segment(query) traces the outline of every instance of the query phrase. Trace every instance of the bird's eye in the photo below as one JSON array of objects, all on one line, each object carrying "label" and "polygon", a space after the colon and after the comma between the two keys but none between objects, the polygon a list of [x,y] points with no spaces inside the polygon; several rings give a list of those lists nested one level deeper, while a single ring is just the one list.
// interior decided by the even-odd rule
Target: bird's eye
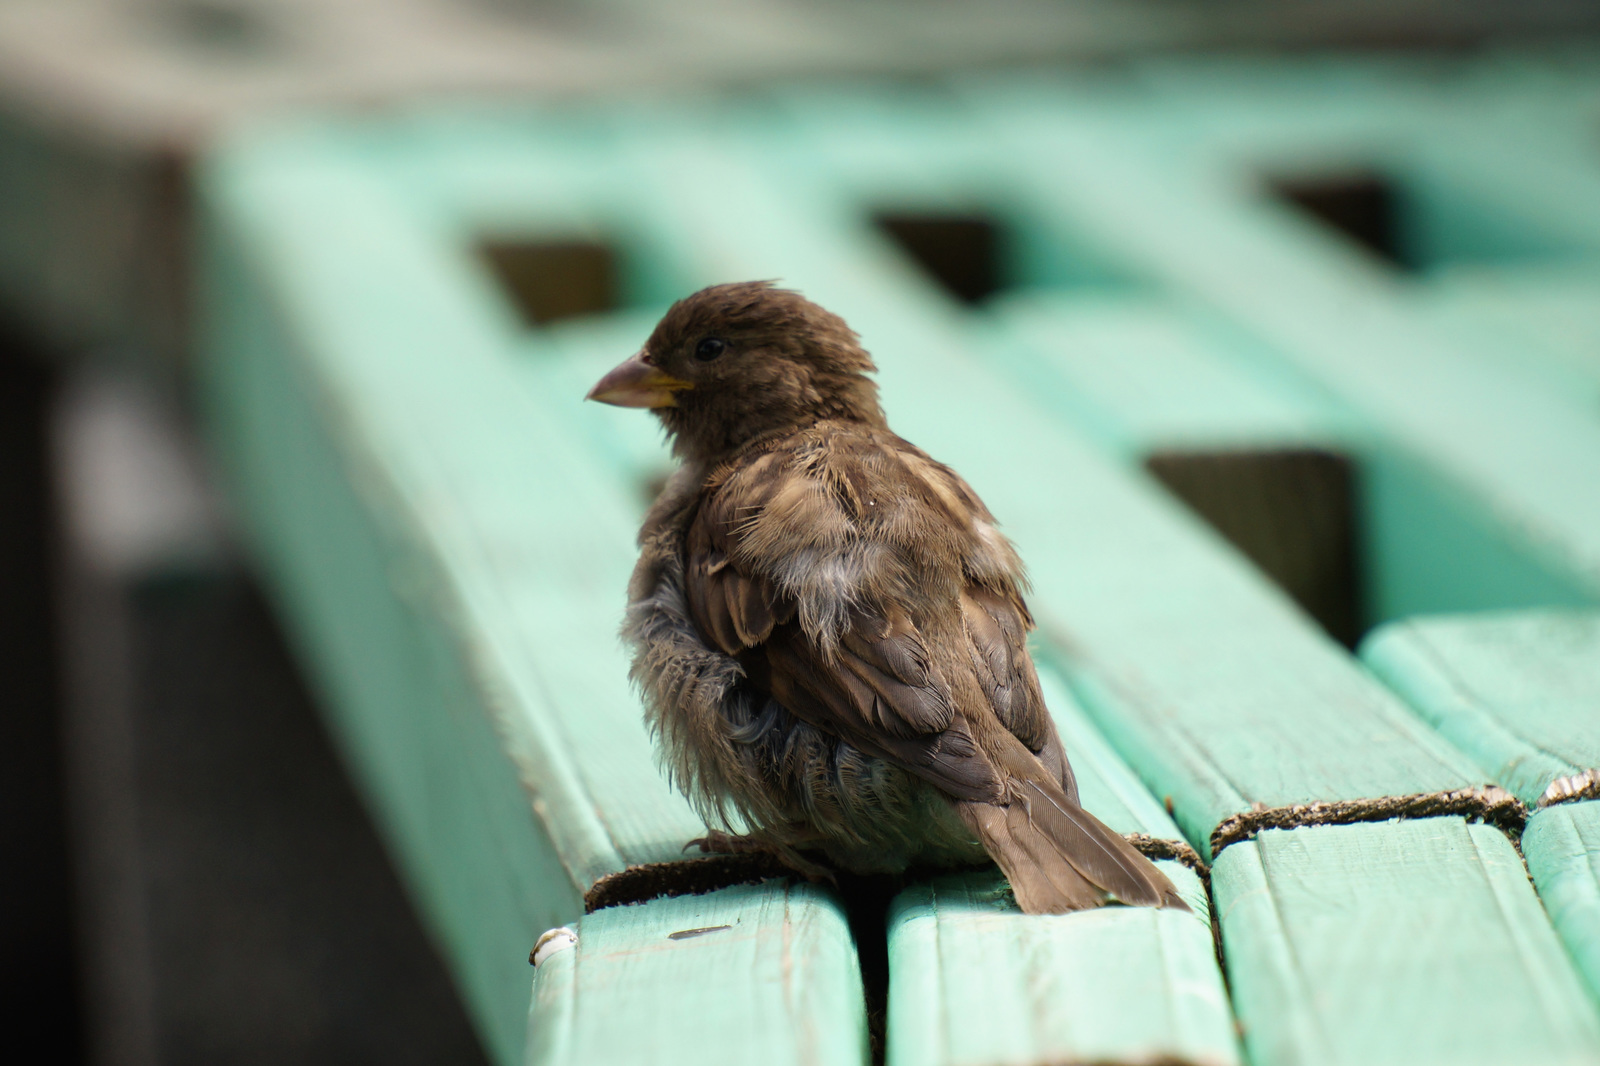
[{"label": "bird's eye", "polygon": [[723,354],[727,346],[725,341],[717,337],[707,337],[700,341],[695,350],[695,358],[702,361],[708,361],[713,360]]}]

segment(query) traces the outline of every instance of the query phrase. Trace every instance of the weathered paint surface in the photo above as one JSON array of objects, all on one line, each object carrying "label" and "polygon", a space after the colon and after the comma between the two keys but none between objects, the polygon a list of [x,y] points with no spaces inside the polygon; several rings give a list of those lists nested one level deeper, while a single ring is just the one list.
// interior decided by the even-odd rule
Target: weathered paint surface
[{"label": "weathered paint surface", "polygon": [[1600,1054],[1600,1015],[1583,990],[1509,841],[1498,830],[1449,817],[1417,821],[1275,830],[1225,849],[1214,870],[1213,885],[1234,1002],[1244,1023],[1244,1043],[1253,1062],[1322,1064],[1547,1062],[1587,1063]]},{"label": "weathered paint surface", "polygon": [[1194,873],[1174,861],[1159,863],[1196,912],[1113,906],[1069,915],[1033,916],[1017,912],[1000,877],[991,873],[946,877],[910,889],[898,898],[889,916],[891,977],[887,1051],[890,1066],[965,1066],[1067,1062],[1138,1062],[1174,1060],[1193,1063],[1235,1064],[1240,1061],[1225,989],[1218,972],[1202,887]]},{"label": "weathered paint surface", "polygon": [[577,922],[577,945],[544,958],[535,971],[526,1066],[632,1066],[637,1063],[682,1061],[705,1066],[849,1066],[868,1062],[867,1030],[855,947],[837,906],[827,893],[813,886],[768,884],[602,909]]},{"label": "weathered paint surface", "polygon": [[1553,923],[1587,983],[1593,997],[1600,1003],[1600,800],[1559,805],[1540,811],[1531,819],[1523,840],[1528,869]]},{"label": "weathered paint surface", "polygon": [[1372,635],[1361,652],[1370,668],[1411,703],[1417,714],[1477,759],[1530,806],[1553,804],[1535,812],[1521,841],[1527,867],[1555,927],[1591,989],[1600,1001],[1600,803],[1593,799],[1600,762],[1600,612],[1543,610],[1418,618],[1392,624]]},{"label": "weathered paint surface", "polygon": [[1497,781],[1532,807],[1544,799],[1552,783],[1600,767],[1600,611],[1548,610],[1418,618],[1394,623],[1373,634],[1362,648],[1362,658],[1370,668],[1409,703],[1423,719],[1490,770]]}]

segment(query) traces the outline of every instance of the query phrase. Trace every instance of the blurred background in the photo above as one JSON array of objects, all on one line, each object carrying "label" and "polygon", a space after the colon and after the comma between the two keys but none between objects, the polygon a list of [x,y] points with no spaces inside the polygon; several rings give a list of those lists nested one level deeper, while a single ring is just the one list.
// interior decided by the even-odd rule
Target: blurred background
[{"label": "blurred background", "polygon": [[[746,3],[541,0],[0,0],[0,1007],[9,1039],[33,1060],[69,1063],[484,1062],[483,1052],[336,756],[281,635],[238,550],[194,435],[189,373],[193,169],[209,144],[235,126],[278,114],[380,112],[432,103],[537,100],[548,109],[648,96],[733,97],[779,80],[798,87],[848,76],[921,85],[946,72],[1106,70],[1158,56],[1281,57],[1289,64],[1331,53],[1400,55],[1453,61],[1482,52],[1600,42],[1600,6],[1587,0],[1334,0],[1310,5],[1254,0],[1000,0],[996,2],[785,0]],[[885,219],[884,227],[959,299],[982,299],[981,232]],[[1355,183],[1302,191],[1303,204],[1370,245],[1381,245],[1382,190]],[[1354,640],[1353,604],[1307,605],[1336,637]],[[524,265],[490,247],[484,252],[512,290]],[[1165,478],[1181,495],[1187,471],[1174,467]]]}]

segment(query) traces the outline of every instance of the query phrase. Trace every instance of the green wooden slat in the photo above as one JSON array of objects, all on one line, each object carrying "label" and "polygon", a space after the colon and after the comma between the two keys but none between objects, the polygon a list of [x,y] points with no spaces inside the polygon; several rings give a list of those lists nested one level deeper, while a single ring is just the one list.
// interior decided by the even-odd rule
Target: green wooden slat
[{"label": "green wooden slat", "polygon": [[525,1066],[626,1066],[648,1062],[682,1062],[705,1066],[834,1066],[868,1062],[867,1032],[857,957],[848,927],[828,894],[810,885],[783,887],[769,885],[728,888],[705,895],[669,898],[597,911],[577,924],[577,945],[547,957],[537,966],[529,1023],[530,1041]]},{"label": "green wooden slat", "polygon": [[[1574,148],[1582,107],[1547,87],[1509,92],[1491,77],[1485,93],[1455,103],[1403,66],[1330,64],[1308,77],[1268,66],[1235,72],[1181,65],[1152,67],[1145,84],[1006,81],[975,82],[967,97],[992,138],[971,129],[973,116],[946,107],[943,131],[921,110],[908,131],[861,107],[834,108],[835,96],[796,106],[820,146],[789,161],[801,170],[822,168],[858,199],[872,203],[897,181],[912,189],[907,202],[995,210],[1024,243],[1053,242],[1060,256],[1102,258],[1113,248],[1119,284],[1141,298],[1179,308],[1199,308],[1233,334],[1227,354],[1259,384],[1299,377],[1289,391],[1334,396],[1339,423],[1358,431],[1368,556],[1364,598],[1378,620],[1429,610],[1594,602],[1593,566],[1570,554],[1589,529],[1584,459],[1564,454],[1560,442],[1594,437],[1593,419],[1542,383],[1506,369],[1507,358],[1478,365],[1419,315],[1413,287],[1395,287],[1361,255],[1257,193],[1258,172],[1357,166],[1364,160],[1422,175],[1425,208],[1462,232],[1478,218],[1449,202],[1464,195],[1437,147],[1397,157],[1395,145],[1464,138],[1483,157],[1508,126],[1500,110],[1531,109],[1535,119],[1559,115],[1554,134],[1540,126],[1531,150],[1560,166],[1523,166],[1524,177],[1555,171],[1560,193],[1536,210],[1539,230],[1553,230],[1564,212],[1593,213]],[[1009,353],[1024,386],[1104,440],[1155,405],[1150,398],[1106,406],[1103,368],[1075,392]],[[1374,397],[1407,408],[1407,418],[1374,417],[1355,382]],[[1540,496],[1541,518],[1506,521],[1517,497]],[[1020,281],[1049,287],[1062,277],[1059,264]],[[1505,199],[1503,174],[1473,192]],[[1569,511],[1560,530],[1544,529],[1552,508]],[[1091,284],[1082,291],[1086,302],[1110,300]],[[1540,201],[1548,190],[1524,189],[1522,200]],[[1522,421],[1529,404],[1550,409]],[[1438,388],[1417,373],[1439,375]]]},{"label": "green wooden slat", "polygon": [[989,310],[997,321],[986,346],[1005,358],[1007,367],[1030,394],[1110,446],[1135,458],[1161,448],[1211,449],[1335,444],[1347,433],[1334,406],[1287,381],[1274,381],[1229,356],[1237,339],[1225,336],[1219,324],[1157,293],[1105,294],[1062,289],[1024,292],[996,300]]},{"label": "green wooden slat", "polygon": [[1575,611],[1532,611],[1413,619],[1390,624],[1369,637],[1361,652],[1365,663],[1436,729],[1494,773],[1496,779],[1530,806],[1538,805],[1553,781],[1600,768],[1600,613]]},{"label": "green wooden slat", "polygon": [[212,321],[206,398],[213,418],[212,442],[229,467],[237,503],[303,662],[313,668],[330,725],[403,872],[411,895],[438,938],[486,1046],[496,1062],[513,1063],[520,1057],[526,996],[525,946],[543,929],[581,913],[581,903],[544,828],[539,825],[497,734],[447,620],[403,595],[393,578],[405,575],[412,594],[421,591],[413,551],[354,490],[341,454],[284,349],[292,343],[281,317],[266,302],[242,254],[213,230],[207,308]]},{"label": "green wooden slat", "polygon": [[1587,982],[1592,996],[1600,1003],[1600,800],[1562,804],[1536,812],[1522,838],[1528,869],[1554,925]]},{"label": "green wooden slat", "polygon": [[[1551,793],[1552,782],[1570,778],[1583,783],[1600,767],[1600,612],[1531,611],[1414,619],[1392,624],[1371,635],[1361,653],[1370,668],[1408,701],[1422,718],[1493,770],[1501,782],[1531,805],[1573,794],[1573,782]],[[1535,814],[1521,840],[1528,867],[1556,929],[1594,992],[1600,993],[1600,803],[1560,802]]]},{"label": "green wooden slat", "polygon": [[[1000,515],[1034,569],[1037,611],[1047,636],[1070,662],[1074,684],[1099,722],[1152,787],[1173,797],[1179,821],[1199,844],[1213,825],[1205,803],[1240,802],[1247,789],[1276,800],[1298,787],[1322,799],[1353,785],[1364,796],[1401,793],[1421,765],[1450,766],[1460,781],[1482,781],[1480,770],[1398,719],[1403,712],[1339,651],[1310,630],[1204,534],[1125,477],[1117,477],[1073,435],[990,387],[991,378],[961,351],[959,323],[917,280],[882,264],[881,251],[842,206],[784,178],[798,160],[763,152],[775,170],[746,175],[728,145],[690,131],[662,129],[664,145],[641,165],[659,185],[685,249],[714,249],[714,260],[693,277],[780,275],[843,313],[861,330],[880,361],[887,406],[898,428],[962,470]],[[1420,1036],[1373,1036],[1385,1056],[1447,1059],[1456,1049],[1449,1032],[1458,1005],[1444,997],[1416,1003]],[[1491,943],[1497,960],[1513,968],[1551,932],[1536,921],[1509,922],[1479,907],[1463,912],[1461,938]],[[1288,936],[1343,936],[1347,946],[1364,943],[1360,927],[1331,932],[1348,916],[1306,908],[1256,946],[1267,956],[1288,950]],[[1531,1012],[1565,1013],[1572,975],[1558,953],[1552,982],[1525,985],[1521,1002]],[[1415,973],[1450,963],[1454,944],[1413,939],[1394,944],[1394,950]],[[1350,856],[1326,875],[1346,893],[1391,875],[1383,866]],[[1439,855],[1436,878],[1470,883],[1478,875],[1475,854]],[[1327,976],[1335,995],[1356,996],[1371,976],[1348,969]],[[1488,1020],[1501,1059],[1522,1039],[1511,1022]],[[1270,1027],[1277,1002],[1240,1004],[1243,1023]],[[1327,993],[1320,987],[1298,992],[1302,1014]],[[1059,494],[1037,491],[1041,475],[1065,487]],[[1566,1043],[1592,1055],[1600,1047],[1575,1036]],[[715,174],[694,164],[712,155],[720,160]],[[1391,826],[1370,830],[1380,846]],[[1239,920],[1222,909],[1223,928]]]},{"label": "green wooden slat", "polygon": [[[1205,890],[1195,872],[1175,861],[1160,864],[1194,912],[1117,907],[1054,917],[1019,914],[998,873],[947,876],[911,887],[896,899],[888,918],[890,970],[887,1053],[890,1066],[963,1066],[1073,1062],[1135,1063],[1157,1061],[1228,1064],[1240,1061],[1227,994],[1217,967]],[[1046,696],[1076,772],[1084,805],[1117,830],[1175,839],[1176,827],[1083,717],[1049,665],[1040,670]]]},{"label": "green wooden slat", "polygon": [[[1217,968],[1209,925],[1203,917],[1166,910],[1114,907],[1068,915],[1023,915],[1014,909],[1002,877],[992,873],[938,878],[899,895],[889,915],[891,976],[887,1061],[893,1066],[917,1064],[1036,1066],[1056,1062],[1136,1063],[1155,1061],[1226,1064],[1239,1062],[1227,1000]],[[1194,874],[1176,862],[1158,863],[1192,904],[1204,904],[1204,891]]]},{"label": "green wooden slat", "polygon": [[1542,910],[1513,847],[1499,831],[1450,817],[1406,822],[1273,830],[1224,850],[1213,871],[1213,884],[1234,1004],[1243,1019],[1245,1048],[1254,1063],[1365,1064],[1376,1062],[1437,1063],[1590,1063],[1600,1054],[1600,1020]]},{"label": "green wooden slat", "polygon": [[1419,312],[1438,324],[1455,342],[1509,366],[1520,374],[1541,376],[1552,389],[1574,396],[1589,396],[1591,403],[1600,404],[1600,269],[1567,263],[1514,263],[1457,267],[1431,279],[1419,297]]}]

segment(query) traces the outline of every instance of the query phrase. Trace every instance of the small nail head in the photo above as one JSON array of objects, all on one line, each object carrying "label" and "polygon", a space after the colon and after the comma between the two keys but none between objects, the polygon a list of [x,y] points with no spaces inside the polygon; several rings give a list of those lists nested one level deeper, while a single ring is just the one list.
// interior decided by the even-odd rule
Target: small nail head
[{"label": "small nail head", "polygon": [[530,955],[530,963],[537,967],[554,954],[571,949],[576,946],[578,939],[576,932],[569,927],[564,926],[547,930],[538,938]]}]

